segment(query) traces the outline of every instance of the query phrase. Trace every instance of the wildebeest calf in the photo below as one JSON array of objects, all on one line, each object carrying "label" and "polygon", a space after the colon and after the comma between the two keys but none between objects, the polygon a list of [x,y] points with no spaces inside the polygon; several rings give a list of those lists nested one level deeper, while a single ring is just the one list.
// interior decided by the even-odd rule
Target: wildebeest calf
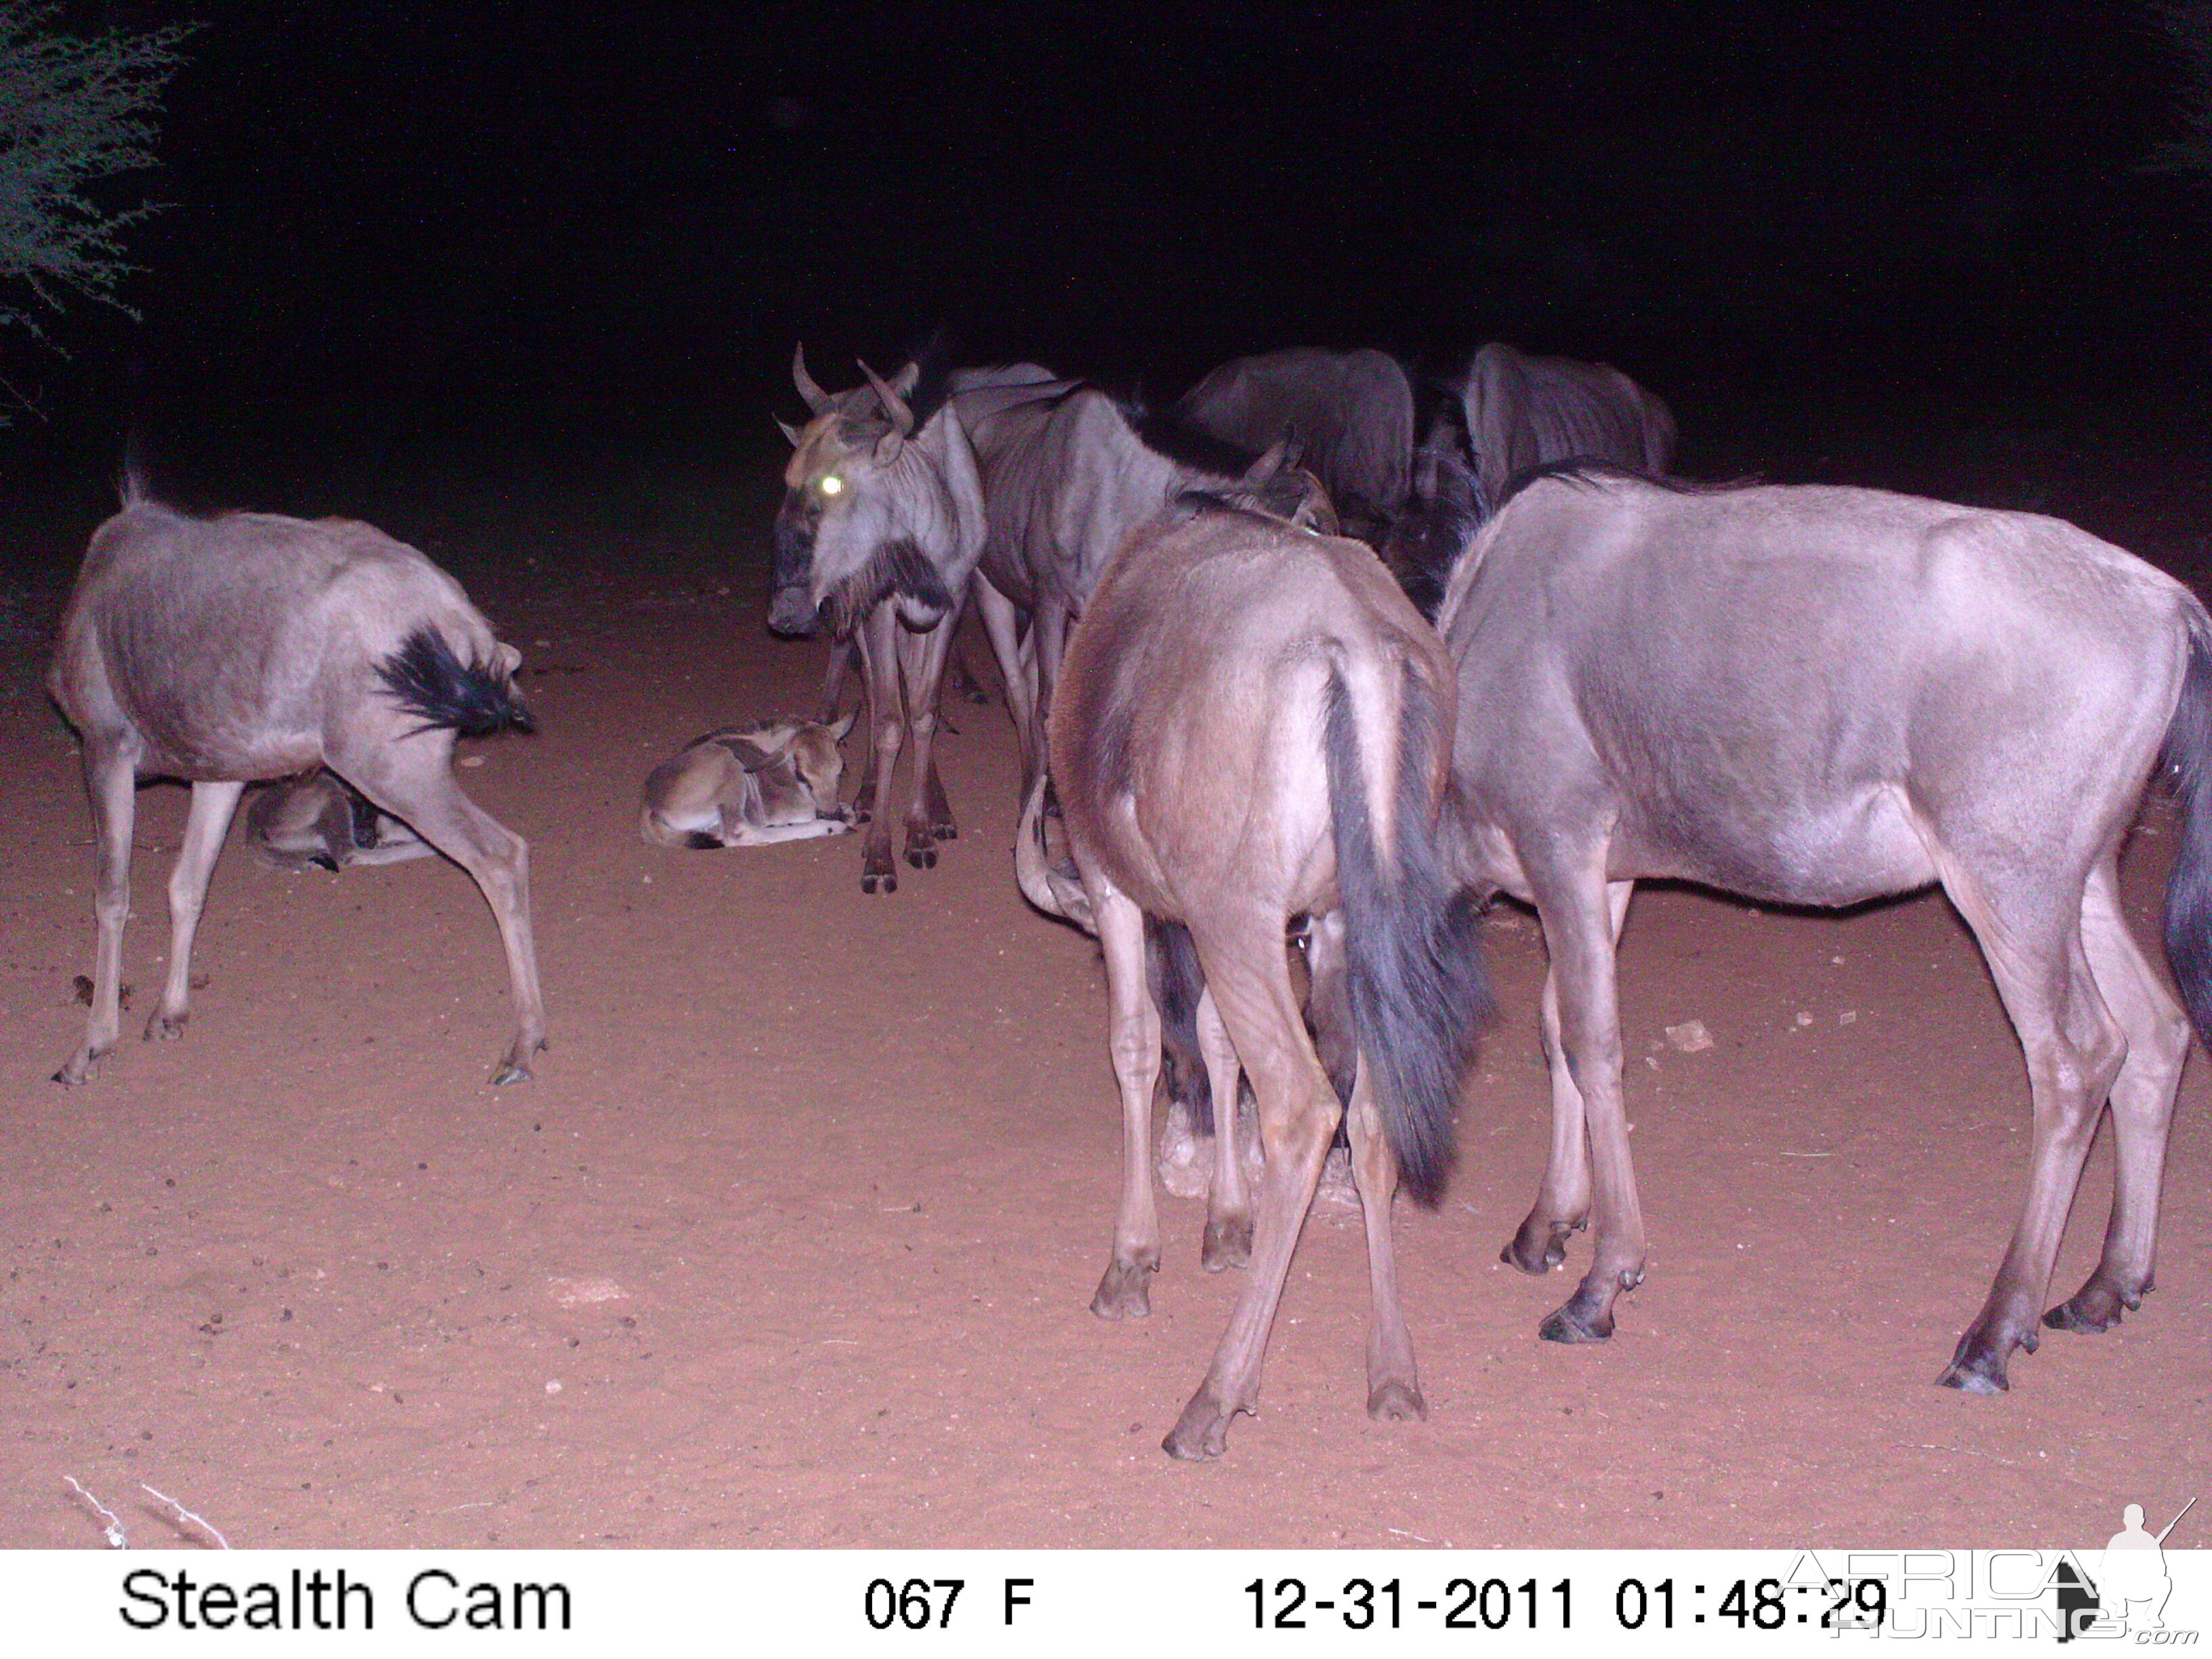
[{"label": "wildebeest calf", "polygon": [[844,766],[839,744],[858,719],[857,708],[833,726],[812,721],[786,720],[725,729],[702,737],[653,770],[643,787],[640,828],[645,840],[665,847],[697,849],[756,845],[842,834],[851,828],[849,815],[836,799]]},{"label": "wildebeest calf", "polygon": [[48,689],[80,737],[98,844],[98,952],[86,1042],[56,1075],[64,1085],[85,1082],[118,1037],[119,975],[137,779],[155,775],[191,782],[191,810],[169,889],[173,927],[165,990],[146,1030],[149,1039],[179,1036],[185,1022],[191,951],[210,876],[246,783],[328,767],[470,872],[492,907],[507,956],[519,1027],[493,1081],[527,1078],[529,1056],[544,1047],[544,1018],[531,925],[526,845],[459,791],[449,765],[455,737],[530,725],[511,682],[520,653],[500,642],[456,582],[418,552],[362,522],[235,513],[203,520],[152,501],[132,479],[119,513],[95,531],[64,618]]}]

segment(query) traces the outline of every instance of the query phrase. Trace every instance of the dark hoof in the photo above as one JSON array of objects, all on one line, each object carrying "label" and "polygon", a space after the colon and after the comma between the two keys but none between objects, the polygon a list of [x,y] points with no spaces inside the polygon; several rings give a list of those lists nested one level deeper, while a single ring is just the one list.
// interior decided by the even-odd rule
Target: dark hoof
[{"label": "dark hoof", "polygon": [[1119,1262],[1109,1264],[1091,1303],[1091,1310],[1100,1318],[1114,1321],[1149,1316],[1149,1280],[1157,1268],[1157,1262],[1140,1262],[1124,1266]]},{"label": "dark hoof", "polygon": [[532,1055],[545,1049],[548,1045],[543,1038],[533,1041],[520,1040],[510,1050],[490,1080],[490,1085],[495,1087],[532,1079],[532,1073],[528,1062]]},{"label": "dark hoof", "polygon": [[1236,1409],[1224,1407],[1214,1398],[1209,1385],[1202,1385],[1185,1407],[1176,1425],[1162,1441],[1163,1449],[1177,1461],[1200,1462],[1222,1455],[1225,1452],[1227,1430]]},{"label": "dark hoof", "polygon": [[95,1051],[87,1048],[76,1054],[52,1075],[52,1081],[64,1087],[74,1087],[90,1081],[96,1073],[100,1060],[108,1050],[103,1049]]},{"label": "dark hoof", "polygon": [[957,826],[950,823],[932,824],[931,832],[933,838],[939,841],[949,841],[957,838],[958,832]]},{"label": "dark hoof", "polygon": [[1995,1395],[2008,1391],[2005,1358],[2005,1349],[1970,1331],[1960,1341],[1953,1361],[1937,1379],[1937,1385],[1977,1395]]},{"label": "dark hoof", "polygon": [[1248,1266],[1253,1243],[1253,1221],[1248,1215],[1216,1219],[1208,1219],[1202,1243],[1201,1264],[1206,1272],[1213,1273]]},{"label": "dark hoof", "polygon": [[185,1012],[171,1017],[166,1017],[157,1012],[149,1019],[143,1034],[143,1040],[149,1042],[167,1042],[177,1040],[184,1035],[188,1016]]},{"label": "dark hoof", "polygon": [[938,862],[938,855],[933,846],[925,845],[918,848],[909,844],[904,855],[908,864],[917,869],[934,868]]},{"label": "dark hoof", "polygon": [[857,825],[869,823],[872,820],[872,811],[870,808],[856,804],[851,810],[851,822]]},{"label": "dark hoof", "polygon": [[886,894],[896,893],[897,887],[896,877],[888,872],[881,873],[864,872],[861,881],[863,894],[874,894],[879,890]]},{"label": "dark hoof", "polygon": [[1394,1380],[1379,1384],[1370,1390],[1367,1402],[1367,1414],[1375,1420],[1397,1422],[1426,1420],[1428,1413],[1425,1400],[1416,1385]]},{"label": "dark hoof", "polygon": [[2098,1334],[2121,1324],[2124,1310],[2140,1310],[2142,1296],[2127,1294],[2094,1277],[2075,1297],[2047,1311],[2042,1318],[2045,1327],[2084,1334]]},{"label": "dark hoof", "polygon": [[316,854],[309,856],[306,862],[308,867],[320,869],[334,873],[337,872],[340,866],[335,860],[325,854]]},{"label": "dark hoof", "polygon": [[1595,1313],[1581,1306],[1579,1296],[1550,1315],[1540,1323],[1539,1334],[1543,1340],[1565,1344],[1591,1343],[1609,1340],[1614,1332],[1614,1320],[1609,1309]]},{"label": "dark hoof", "polygon": [[1563,1265],[1566,1257],[1566,1241],[1584,1223],[1547,1222],[1530,1217],[1501,1253],[1500,1261],[1538,1277]]}]

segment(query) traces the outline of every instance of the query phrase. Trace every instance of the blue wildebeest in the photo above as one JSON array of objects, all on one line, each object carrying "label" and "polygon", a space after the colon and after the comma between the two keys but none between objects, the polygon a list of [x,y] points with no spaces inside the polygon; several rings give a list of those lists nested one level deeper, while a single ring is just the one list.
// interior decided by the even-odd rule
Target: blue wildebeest
[{"label": "blue wildebeest", "polygon": [[382,865],[429,856],[434,851],[402,822],[378,810],[373,802],[325,768],[302,776],[283,780],[258,790],[246,811],[246,843],[257,860],[274,868],[295,872],[313,867],[335,871],[357,865]]},{"label": "blue wildebeest", "polygon": [[810,633],[818,615],[827,620],[834,637],[858,644],[866,684],[871,748],[862,890],[896,891],[888,810],[896,760],[909,736],[913,788],[905,817],[904,857],[917,869],[936,864],[935,842],[957,834],[933,754],[939,689],[961,601],[985,541],[984,508],[975,456],[960,421],[950,406],[948,378],[911,362],[889,382],[861,365],[867,386],[833,398],[808,376],[802,354],[794,354],[793,380],[813,416],[803,431],[786,430],[794,444],[775,526],[775,562],[769,626],[780,632]]},{"label": "blue wildebeest", "polygon": [[1282,445],[1256,457],[1178,426],[1134,412],[1093,385],[1065,381],[992,384],[961,392],[957,401],[980,467],[989,533],[976,572],[976,601],[1001,672],[1024,759],[1026,794],[1046,770],[1045,735],[1069,625],[1081,614],[1101,576],[1133,532],[1188,490],[1230,492],[1264,500],[1283,514],[1334,527],[1328,502],[1310,476],[1284,465]]},{"label": "blue wildebeest", "polygon": [[1598,460],[1653,474],[1664,474],[1670,467],[1677,434],[1673,414],[1661,399],[1612,366],[1527,354],[1503,343],[1490,343],[1474,353],[1461,394],[1463,415],[1484,514],[1494,509],[1513,479],[1530,469],[1567,459]]},{"label": "blue wildebeest", "polygon": [[1286,439],[1296,444],[1300,462],[1321,480],[1349,533],[1376,543],[1406,504],[1414,440],[1414,391],[1405,368],[1379,349],[1337,351],[1301,347],[1233,360],[1211,371],[1178,402],[1181,417],[1200,430],[1256,454]]},{"label": "blue wildebeest", "polygon": [[2100,1265],[2079,1292],[2044,1316],[2053,1328],[2104,1330],[2150,1289],[2161,1167],[2190,1025],[2130,935],[2119,910],[2117,855],[2161,753],[2178,771],[2186,823],[2166,897],[2165,943],[2199,1034],[2212,1029],[2212,620],[2185,588],[2130,556],[2059,520],[1838,487],[1685,489],[1585,467],[1529,483],[1476,535],[1453,577],[1439,623],[1459,672],[1456,763],[1469,876],[1536,905],[1551,958],[1541,1014],[1554,1104],[1551,1155],[1537,1200],[1504,1257],[1532,1273],[1561,1263],[1568,1234],[1595,1216],[1594,1263],[1542,1334],[1567,1342],[1608,1336],[1617,1296],[1641,1280],[1646,1245],[1625,1124],[1614,951],[1635,880],[1679,878],[1767,902],[1838,907],[1940,883],[1974,933],[2025,1052],[2033,1100],[2030,1184],[2023,1212],[1987,1300],[1939,1380],[1977,1393],[2003,1389],[2013,1349],[2033,1347],[2060,1238],[2099,1117],[2108,1100],[2117,1130],[2117,1191]]},{"label": "blue wildebeest", "polygon": [[1135,535],[1102,578],[1069,643],[1062,693],[1050,720],[1051,766],[1088,909],[1104,951],[1109,981],[1109,1047],[1124,1114],[1124,1172],[1113,1253],[1091,1306],[1109,1319],[1145,1314],[1160,1247],[1149,1164],[1149,1117],[1160,1056],[1160,1019],[1146,984],[1146,915],[1187,925],[1206,975],[1197,1023],[1215,1100],[1234,1100],[1241,1068],[1253,1076],[1267,1159],[1248,1279],[1207,1375],[1163,1444],[1179,1459],[1218,1455],[1234,1414],[1255,1409],[1263,1353],[1292,1251],[1343,1108],[1306,1032],[1285,954],[1285,925],[1302,914],[1314,917],[1317,979],[1340,980],[1358,1047],[1349,1117],[1369,1250],[1374,1308],[1368,1354],[1370,1414],[1390,1419],[1425,1414],[1395,1281],[1389,1206],[1401,1176],[1417,1196],[1435,1197],[1452,1158],[1452,1119],[1482,994],[1470,908],[1457,904],[1439,860],[1438,812],[1447,779],[1454,695],[1449,659],[1367,547],[1189,496]]},{"label": "blue wildebeest", "polygon": [[48,690],[80,737],[98,848],[97,958],[86,1042],[56,1075],[64,1085],[85,1082],[118,1037],[122,933],[128,910],[136,781],[141,775],[183,779],[192,786],[187,823],[168,888],[173,925],[165,990],[146,1030],[149,1039],[179,1036],[186,1021],[191,951],[210,877],[245,784],[327,767],[471,874],[493,908],[507,956],[519,1028],[493,1081],[527,1078],[529,1057],[544,1047],[544,1018],[531,924],[526,843],[472,804],[456,785],[450,765],[455,737],[530,726],[511,681],[520,654],[500,641],[455,581],[415,550],[362,523],[241,513],[197,520],[154,502],[131,479],[120,512],[95,531],[64,617]]}]

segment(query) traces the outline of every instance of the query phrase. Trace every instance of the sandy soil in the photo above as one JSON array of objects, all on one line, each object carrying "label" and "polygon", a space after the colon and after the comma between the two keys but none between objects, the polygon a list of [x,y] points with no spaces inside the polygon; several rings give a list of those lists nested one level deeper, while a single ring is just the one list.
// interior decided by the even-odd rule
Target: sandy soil
[{"label": "sandy soil", "polygon": [[[2051,1336],[1994,1401],[1929,1386],[1985,1291],[2024,1191],[2027,1093],[2020,1054],[1970,939],[1939,898],[1838,917],[1767,914],[1682,890],[1639,896],[1622,953],[1632,1115],[1654,1256],[1609,1346],[1565,1350],[1534,1335],[1571,1280],[1532,1281],[1497,1261],[1541,1170],[1545,1089],[1533,1031],[1541,946],[1527,915],[1501,909],[1487,930],[1505,1017],[1467,1095],[1459,1174],[1439,1211],[1400,1207],[1402,1272],[1431,1420],[1382,1426],[1363,1415],[1365,1274],[1357,1221],[1317,1215],[1295,1260],[1257,1418],[1240,1420],[1224,1462],[1178,1466],[1157,1444],[1203,1370],[1238,1285],[1199,1271],[1200,1204],[1164,1200],[1169,1255],[1147,1322],[1109,1326],[1085,1310],[1110,1235],[1118,1132],[1095,948],[1025,908],[1010,878],[1015,760],[1003,709],[953,704],[942,757],[963,836],[890,897],[862,896],[853,839],[713,854],[662,852],[637,838],[634,792],[651,763],[710,725],[811,703],[823,648],[772,643],[758,625],[770,467],[730,483],[629,480],[582,512],[539,498],[353,505],[447,562],[527,656],[540,736],[469,745],[465,784],[530,842],[554,1045],[527,1085],[484,1086],[508,1032],[503,977],[490,919],[463,874],[439,862],[285,878],[231,850],[217,874],[196,965],[205,978],[185,1042],[121,1047],[91,1087],[66,1093],[46,1080],[82,1031],[70,983],[91,961],[90,847],[70,738],[37,691],[35,646],[14,643],[0,696],[0,1542],[96,1547],[65,1474],[106,1497],[142,1546],[182,1541],[137,1491],[146,1481],[257,1546],[2079,1545],[2109,1534],[2125,1501],[2164,1516],[2209,1486],[2212,1204],[2203,1057],[2192,1061],[2173,1145],[2159,1293],[2114,1334]],[[125,967],[143,1018],[164,948],[161,884],[183,819],[181,790],[142,792],[138,906]],[[2087,1272],[2109,1201],[2109,1147],[2099,1147],[2059,1270],[2064,1294]],[[2128,866],[2138,917],[2155,902],[2169,823],[2155,811]],[[1716,1046],[1682,1054],[1662,1030],[1695,1018]]]}]

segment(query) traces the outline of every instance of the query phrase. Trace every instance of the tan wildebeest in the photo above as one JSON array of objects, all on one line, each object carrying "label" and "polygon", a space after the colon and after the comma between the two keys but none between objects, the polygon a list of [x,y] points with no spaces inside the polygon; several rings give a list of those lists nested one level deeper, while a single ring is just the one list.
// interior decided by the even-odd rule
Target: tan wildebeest
[{"label": "tan wildebeest", "polygon": [[[1124,1170],[1113,1253],[1091,1306],[1109,1319],[1146,1314],[1160,1250],[1150,1165],[1149,1121],[1160,1055],[1160,1019],[1146,984],[1146,915],[1188,926],[1207,981],[1198,1010],[1200,1042],[1215,1101],[1234,1101],[1241,1068],[1253,1076],[1267,1159],[1247,1283],[1207,1375],[1163,1444],[1179,1459],[1219,1455],[1234,1414],[1256,1409],[1261,1364],[1291,1254],[1343,1109],[1304,1027],[1285,951],[1291,919],[1311,915],[1316,998],[1343,995],[1358,1047],[1349,1121],[1370,1255],[1374,1320],[1368,1351],[1370,1414],[1395,1419],[1425,1414],[1396,1287],[1389,1206],[1401,1174],[1416,1196],[1435,1198],[1452,1158],[1453,1115],[1483,1000],[1470,907],[1458,903],[1437,860],[1437,816],[1445,786],[1453,708],[1452,672],[1440,646],[1366,546],[1188,496],[1133,538],[1105,572],[1071,639],[1050,730],[1051,764],[1074,858],[1108,966],[1111,1054],[1124,1114]],[[1208,1249],[1240,1249],[1234,1227],[1209,1228]]]},{"label": "tan wildebeest", "polygon": [[2150,1290],[2163,1158],[2191,1025],[2133,939],[2119,908],[2118,853],[2160,758],[2179,775],[2185,823],[2166,896],[2165,945],[2200,1035],[2212,1030],[2212,617],[2180,583],[2061,520],[1844,488],[1684,489],[1585,465],[1528,483],[1474,539],[1453,574],[1439,622],[1458,666],[1460,721],[1454,772],[1464,805],[1467,874],[1536,905],[1551,958],[1541,1014],[1554,1114],[1551,1158],[1536,1202],[1504,1256],[1534,1274],[1561,1264],[1571,1233],[1594,1223],[1591,1268],[1541,1333],[1559,1342],[1608,1337],[1617,1297],[1643,1278],[1646,1243],[1626,1123],[1614,954],[1635,881],[1675,878],[1771,902],[1842,907],[1939,883],[1972,929],[2025,1052],[2033,1104],[2029,1193],[1991,1291],[1939,1382],[1978,1393],[2003,1389],[2013,1350],[2033,1347],[2061,1236],[2100,1115],[2109,1104],[2117,1134],[2117,1190],[2100,1264],[2079,1292],[2043,1316],[2052,1328],[2102,1331]]},{"label": "tan wildebeest", "polygon": [[295,872],[315,867],[334,872],[352,866],[395,863],[431,855],[434,850],[402,822],[382,811],[327,768],[301,776],[259,788],[246,809],[246,843],[258,860],[276,869]]},{"label": "tan wildebeest", "polygon": [[851,829],[849,816],[837,800],[844,763],[839,744],[859,717],[857,708],[834,726],[804,720],[779,720],[725,729],[702,737],[652,771],[642,789],[640,832],[647,842],[671,848],[700,849],[758,845],[843,834]]},{"label": "tan wildebeest", "polygon": [[471,873],[493,908],[507,959],[518,1029],[493,1081],[527,1078],[529,1057],[545,1046],[544,1011],[530,920],[526,844],[471,803],[456,785],[450,765],[454,738],[530,725],[511,680],[520,654],[499,641],[457,583],[418,552],[363,523],[241,513],[198,520],[153,501],[131,480],[121,512],[95,531],[63,621],[48,689],[80,737],[98,847],[97,960],[86,1042],[55,1076],[64,1085],[87,1081],[118,1034],[120,967],[137,779],[170,777],[191,784],[189,818],[169,884],[172,934],[165,990],[145,1031],[149,1039],[177,1037],[185,1024],[191,951],[210,877],[245,784],[327,767]]}]

